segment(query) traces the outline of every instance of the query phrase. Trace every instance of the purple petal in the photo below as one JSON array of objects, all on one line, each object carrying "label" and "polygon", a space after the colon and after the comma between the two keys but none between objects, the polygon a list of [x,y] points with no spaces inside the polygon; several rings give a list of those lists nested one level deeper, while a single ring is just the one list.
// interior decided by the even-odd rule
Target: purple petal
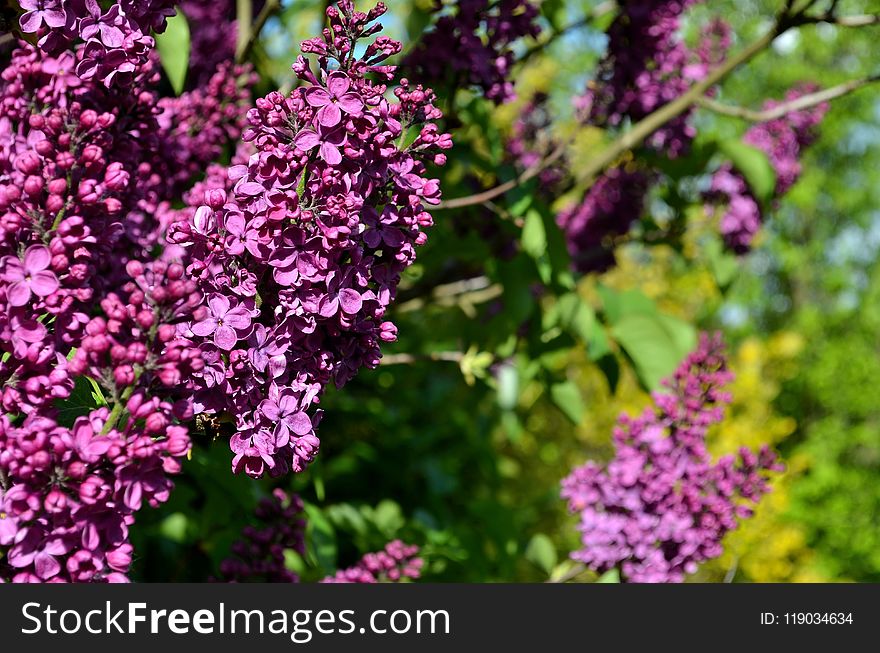
[{"label": "purple petal", "polygon": [[51,254],[46,246],[38,245],[33,245],[26,250],[24,258],[24,269],[31,274],[48,268],[51,261]]},{"label": "purple petal", "polygon": [[51,555],[45,552],[41,552],[34,558],[34,564],[36,575],[43,580],[47,580],[58,574],[61,568],[57,560]]},{"label": "purple petal", "polygon": [[351,85],[348,76],[344,73],[336,71],[330,74],[327,80],[327,87],[331,95],[338,98],[347,92]]},{"label": "purple petal", "polygon": [[7,290],[7,298],[10,306],[16,307],[26,305],[30,298],[31,292],[29,285],[26,282],[22,281],[11,284]]},{"label": "purple petal", "polygon": [[311,420],[305,412],[298,412],[287,419],[288,423],[292,431],[296,434],[300,436],[306,435],[312,431],[312,424]]},{"label": "purple petal", "polygon": [[225,296],[218,294],[214,294],[209,298],[208,303],[212,314],[217,317],[225,316],[230,310],[230,302]]},{"label": "purple petal", "polygon": [[337,125],[341,122],[342,116],[340,108],[335,103],[329,103],[320,108],[316,116],[318,122],[325,127],[333,127]]},{"label": "purple petal", "polygon": [[337,103],[340,108],[352,115],[357,116],[361,114],[364,104],[360,97],[354,93],[347,93],[339,98]]},{"label": "purple petal", "polygon": [[245,313],[233,311],[229,313],[223,318],[224,324],[236,329],[247,329],[251,324],[251,317]]},{"label": "purple petal", "polygon": [[342,157],[337,147],[329,143],[325,142],[321,144],[320,151],[321,156],[329,165],[337,165],[342,161]]},{"label": "purple petal", "polygon": [[347,288],[340,291],[339,296],[339,302],[344,312],[352,316],[361,310],[363,304],[361,294],[353,289]]},{"label": "purple petal", "polygon": [[300,149],[306,151],[316,146],[320,143],[320,138],[314,130],[307,129],[299,131],[294,140],[295,145]]},{"label": "purple petal", "polygon": [[321,298],[319,309],[319,313],[322,317],[329,318],[336,314],[338,311],[339,301],[335,298],[331,298],[326,296]]},{"label": "purple petal", "polygon": [[32,11],[21,16],[20,21],[20,26],[23,32],[28,33],[36,32],[40,27],[42,23],[42,13],[37,11]]},{"label": "purple petal", "polygon": [[205,337],[211,334],[216,330],[217,326],[216,318],[209,318],[191,326],[191,331],[198,336]]},{"label": "purple petal", "polygon": [[237,341],[237,335],[231,327],[223,325],[218,327],[214,334],[214,343],[220,348],[227,351],[231,350],[235,345]]},{"label": "purple petal", "polygon": [[31,283],[31,290],[37,295],[43,297],[50,295],[58,289],[59,283],[54,273],[49,271],[41,271],[36,273],[32,276]]},{"label": "purple petal", "polygon": [[306,91],[305,96],[306,101],[313,107],[323,107],[331,102],[330,94],[323,88],[317,86],[313,86]]}]

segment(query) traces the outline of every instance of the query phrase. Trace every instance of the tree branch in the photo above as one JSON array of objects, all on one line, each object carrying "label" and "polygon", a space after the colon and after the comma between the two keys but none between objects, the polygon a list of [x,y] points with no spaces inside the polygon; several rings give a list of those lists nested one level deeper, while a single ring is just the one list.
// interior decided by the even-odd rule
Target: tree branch
[{"label": "tree branch", "polygon": [[[772,27],[760,38],[725,61],[676,99],[664,105],[637,123],[611,143],[595,157],[587,161],[582,175],[587,178],[595,178],[627,152],[639,146],[652,134],[665,124],[679,116],[701,100],[709,89],[718,83],[738,67],[746,63],[769,46],[775,38],[793,27],[816,22],[829,22],[840,25],[854,27],[877,24],[880,20],[879,16],[836,16],[829,14],[811,17],[793,9],[793,2],[789,0]],[[565,145],[561,144],[552,153],[516,177],[495,187],[479,193],[442,202],[435,208],[440,210],[460,208],[486,202],[506,193],[531,179],[562,157],[565,151]]]},{"label": "tree branch", "polygon": [[252,7],[251,0],[237,0],[237,14],[238,38],[236,52],[236,63],[242,63],[248,59],[268,19],[281,9],[281,0],[267,0],[252,25]]},{"label": "tree branch", "polygon": [[423,361],[436,361],[460,363],[464,356],[463,352],[453,351],[447,352],[436,352],[424,354],[416,354],[404,353],[383,355],[380,361],[380,365],[411,364]]},{"label": "tree branch", "polygon": [[802,110],[844,96],[873,83],[880,82],[880,75],[874,75],[869,77],[850,81],[827,89],[804,95],[766,110],[756,111],[744,107],[725,104],[704,96],[697,101],[699,105],[716,113],[755,122],[766,122],[780,118],[792,112]]}]

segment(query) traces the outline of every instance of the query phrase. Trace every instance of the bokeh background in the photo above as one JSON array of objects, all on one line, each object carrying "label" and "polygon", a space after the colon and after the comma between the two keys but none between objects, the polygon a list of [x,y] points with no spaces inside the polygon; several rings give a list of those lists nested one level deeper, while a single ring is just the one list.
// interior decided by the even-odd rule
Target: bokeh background
[{"label": "bokeh background", "polygon": [[[615,341],[601,338],[615,302],[647,302],[687,332],[722,330],[736,377],[728,418],[711,433],[711,449],[718,454],[770,442],[787,466],[753,517],[725,539],[725,555],[703,566],[692,580],[737,582],[880,581],[880,408],[875,384],[880,372],[880,98],[874,86],[833,101],[815,143],[802,155],[803,173],[797,185],[774,207],[750,254],[738,258],[719,254],[710,219],[691,191],[705,181],[684,166],[665,169],[672,183],[651,196],[647,214],[676,237],[646,244],[637,234],[617,247],[618,266],[603,274],[577,278],[574,292],[589,309],[585,324],[570,329],[553,316],[558,302],[541,294],[541,271],[523,246],[516,208],[535,187],[521,189],[493,209],[482,206],[435,213],[436,225],[404,282],[393,314],[401,339],[386,349],[385,363],[323,399],[322,453],[308,471],[288,480],[256,482],[229,474],[227,445],[206,433],[196,437],[197,449],[166,506],[140,515],[134,534],[137,580],[203,580],[211,576],[252,516],[257,500],[278,485],[298,492],[308,506],[308,554],[289,553],[288,564],[307,580],[318,579],[396,537],[422,545],[426,581],[544,581],[569,573],[568,553],[579,545],[575,524],[559,497],[559,481],[577,464],[611,457],[611,428],[618,414],[648,406],[646,374]],[[511,176],[504,145],[519,111],[535,93],[548,93],[557,131],[585,158],[607,137],[600,130],[575,130],[571,98],[582,91],[604,50],[610,15],[570,31],[517,64],[517,101],[498,107],[465,89],[444,90],[456,144],[443,180],[445,197],[464,196],[479,187],[474,180]],[[879,72],[878,28],[853,30],[820,23],[791,32],[723,82],[715,99],[754,108],[805,80],[826,86]],[[294,0],[269,22],[254,54],[262,80],[257,92],[293,84],[290,68],[301,40],[317,33],[325,3]],[[683,23],[685,38],[694,41],[711,16],[723,16],[732,26],[735,50],[763,33],[780,1],[713,0],[690,9]],[[430,21],[431,1],[390,0],[386,31],[411,45]],[[699,144],[740,137],[749,123],[701,110],[695,115]],[[545,35],[588,14],[598,3],[548,0],[541,7]],[[878,13],[878,2],[839,2],[840,13]],[[681,354],[660,346],[657,372],[670,370]],[[546,206],[551,212],[571,199],[559,196]],[[536,45],[528,41],[517,45],[519,55]],[[585,571],[576,580],[596,580]]]}]

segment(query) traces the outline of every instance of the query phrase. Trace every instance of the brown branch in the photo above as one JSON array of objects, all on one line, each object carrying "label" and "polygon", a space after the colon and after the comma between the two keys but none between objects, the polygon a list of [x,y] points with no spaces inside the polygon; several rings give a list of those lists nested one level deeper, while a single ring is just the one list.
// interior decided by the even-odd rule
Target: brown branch
[{"label": "brown branch", "polygon": [[[237,0],[239,11],[237,22],[238,26],[238,38],[236,52],[236,63],[242,63],[248,59],[268,19],[281,9],[281,0],[267,0],[254,22],[250,26],[252,13],[245,5],[251,6],[250,0]],[[249,28],[242,27],[249,24]]]},{"label": "brown branch", "polygon": [[565,144],[560,144],[556,149],[540,161],[524,171],[516,177],[495,187],[473,195],[448,200],[433,207],[434,210],[444,210],[460,208],[484,203],[502,195],[520,186],[536,176],[562,157],[566,149]]},{"label": "brown branch", "polygon": [[453,351],[447,352],[436,352],[424,354],[416,354],[404,353],[383,355],[380,361],[380,365],[411,364],[423,361],[435,361],[460,363],[464,357],[463,352]]},{"label": "brown branch", "polygon": [[849,94],[870,84],[880,81],[880,74],[869,77],[850,81],[827,89],[804,95],[766,110],[756,111],[744,107],[725,104],[706,97],[701,98],[697,101],[699,105],[716,113],[755,122],[767,122],[784,116],[792,112],[802,110]]}]

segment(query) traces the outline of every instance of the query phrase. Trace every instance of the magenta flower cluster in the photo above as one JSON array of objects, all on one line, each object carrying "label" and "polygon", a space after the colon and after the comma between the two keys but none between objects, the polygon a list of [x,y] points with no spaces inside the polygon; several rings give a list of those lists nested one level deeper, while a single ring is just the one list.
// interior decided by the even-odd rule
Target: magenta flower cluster
[{"label": "magenta flower cluster", "polygon": [[382,63],[400,50],[401,44],[381,35],[360,46],[382,28],[373,22],[386,11],[381,4],[368,13],[354,11],[351,1],[327,9],[329,24],[321,38],[303,42],[303,52],[317,55],[317,73],[302,55],[292,68],[304,83],[286,97],[276,91],[256,101],[243,137],[254,153],[229,169],[229,180],[205,187],[199,205],[171,227],[169,240],[187,248],[187,272],[198,280],[207,300],[207,316],[182,332],[199,346],[207,366],[191,380],[197,412],[232,416],[238,432],[231,439],[233,470],[257,477],[303,471],[317,453],[319,444],[315,431],[322,413],[315,408],[327,383],[344,384],[362,367],[375,367],[380,359],[379,342],[395,340],[397,328],[383,316],[395,293],[400,273],[412,263],[433,219],[424,206],[440,202],[439,182],[429,177],[426,164],[442,165],[452,140],[432,123],[441,116],[431,91],[401,79],[390,100],[385,93],[395,68]]},{"label": "magenta flower cluster", "polygon": [[419,547],[415,545],[407,545],[398,539],[388,543],[382,551],[367,554],[357,563],[351,567],[337,571],[335,575],[326,577],[322,583],[345,583],[368,584],[387,582],[397,582],[419,579],[424,562],[418,557]]},{"label": "magenta flower cluster", "polygon": [[[202,299],[193,281],[183,281],[183,267],[156,262],[145,266],[133,260],[127,266],[131,280],[101,300],[102,315],[90,318],[78,313],[83,332],[67,360],[60,356],[49,376],[75,380],[81,391],[111,396],[111,404],[76,417],[69,428],[62,423],[67,416],[48,404],[22,405],[23,417],[14,410],[0,419],[0,547],[7,550],[0,564],[0,580],[44,582],[124,581],[133,554],[127,532],[142,505],[156,506],[166,501],[172,486],[168,476],[177,472],[191,445],[186,427],[180,423],[193,417],[190,402],[183,398],[172,402],[173,389],[203,365],[197,350],[176,336],[175,322],[191,319]],[[22,268],[32,278],[44,275],[30,287],[34,304],[42,308],[51,286],[56,293],[62,283],[43,267],[50,254],[42,244],[28,247]],[[23,296],[21,282],[0,283],[0,297]]]},{"label": "magenta flower cluster", "polygon": [[242,533],[242,538],[234,543],[231,548],[232,556],[222,561],[220,566],[221,580],[225,582],[260,582],[293,583],[299,582],[299,576],[285,567],[285,551],[290,550],[305,555],[305,525],[303,503],[297,495],[292,495],[280,489],[275,489],[271,496],[261,500],[256,508],[255,515],[261,526],[246,526]]},{"label": "magenta flower cluster", "polygon": [[605,466],[591,462],[576,468],[562,483],[562,494],[571,512],[578,514],[582,547],[570,556],[600,573],[617,568],[624,580],[632,582],[681,582],[686,574],[695,572],[700,563],[721,555],[723,535],[737,527],[737,520],[752,515],[751,507],[768,489],[767,472],[781,469],[772,452],[765,446],[757,455],[744,447],[737,456],[726,456],[713,463],[706,447],[707,428],[723,419],[723,407],[731,398],[722,389],[733,377],[727,368],[720,337],[703,335],[697,350],[688,357],[665,383],[667,392],[654,394],[654,406],[635,419],[622,414],[614,431],[615,457]]},{"label": "magenta flower cluster", "polygon": [[[453,12],[440,15],[432,30],[428,31],[405,60],[404,67],[413,71],[413,76],[436,87],[453,89],[462,84],[478,87],[486,98],[500,104],[514,99],[514,83],[510,78],[514,62],[513,44],[526,37],[536,37],[542,32],[537,20],[539,13],[537,6],[527,0],[456,0]],[[441,0],[436,0],[435,11],[439,13],[445,8]]]},{"label": "magenta flower cluster", "polygon": [[[796,182],[801,173],[800,154],[816,139],[816,128],[823,118],[829,106],[827,102],[809,108],[790,112],[779,118],[752,126],[743,137],[744,142],[763,151],[767,156],[776,176],[774,199],[782,197]],[[719,230],[729,248],[738,253],[747,253],[763,221],[763,210],[744,177],[729,164],[725,164],[714,173],[707,196],[711,209],[716,205],[720,205],[723,211],[719,224]],[[784,99],[787,103],[817,89],[809,85],[803,85],[789,91]],[[779,101],[767,101],[763,109],[771,109],[780,105]]]},{"label": "magenta flower cluster", "polygon": [[49,54],[58,54],[77,43],[84,43],[74,72],[83,80],[97,80],[108,86],[116,84],[125,86],[131,82],[147,59],[155,43],[150,33],[164,31],[167,18],[175,14],[175,0],[122,0],[115,2],[105,11],[96,0],[17,0],[23,12],[19,21],[22,32],[37,35],[39,48]]},{"label": "magenta flower cluster", "polygon": [[615,265],[615,239],[626,234],[632,225],[641,216],[652,177],[645,170],[617,167],[600,176],[588,190],[580,203],[562,211],[557,216],[556,221],[565,234],[568,249],[574,269],[581,273],[602,272]]},{"label": "magenta flower cluster", "polygon": [[[111,52],[117,45],[124,50],[151,30],[162,29],[171,4],[120,1],[103,13],[95,1],[23,2],[22,27],[38,34],[40,45],[19,44],[0,78],[0,398],[5,415],[0,428],[0,581],[124,581],[132,557],[128,531],[139,508],[166,502],[171,482],[190,446],[185,424],[194,417],[185,382],[205,367],[200,351],[180,335],[181,327],[207,316],[201,291],[179,263],[155,259],[154,248],[161,243],[171,201],[242,126],[243,87],[250,80],[245,71],[223,68],[207,87],[166,103],[158,100],[159,73],[149,51],[124,61]],[[88,74],[90,56],[115,69],[104,75]],[[100,39],[106,51],[94,52]],[[127,34],[118,45],[117,30]]]}]

